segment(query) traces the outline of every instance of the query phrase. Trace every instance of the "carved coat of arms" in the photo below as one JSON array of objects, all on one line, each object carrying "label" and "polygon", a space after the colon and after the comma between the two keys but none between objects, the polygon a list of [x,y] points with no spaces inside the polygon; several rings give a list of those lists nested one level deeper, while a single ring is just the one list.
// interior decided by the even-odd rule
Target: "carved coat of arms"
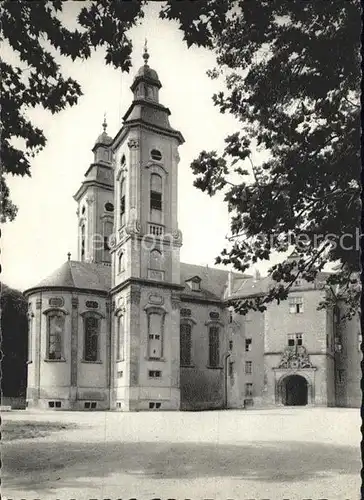
[{"label": "carved coat of arms", "polygon": [[298,346],[294,349],[288,348],[284,351],[280,362],[277,368],[290,368],[294,369],[307,368],[313,368],[313,366],[309,359],[305,346]]}]

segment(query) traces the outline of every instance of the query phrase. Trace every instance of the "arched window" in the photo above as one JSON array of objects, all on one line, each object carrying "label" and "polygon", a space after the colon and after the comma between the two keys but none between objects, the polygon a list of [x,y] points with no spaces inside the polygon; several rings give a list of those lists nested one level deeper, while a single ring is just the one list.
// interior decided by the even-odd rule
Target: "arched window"
[{"label": "arched window", "polygon": [[99,348],[100,350],[99,342],[100,324],[101,318],[97,315],[93,313],[89,312],[89,313],[84,314],[84,361],[88,361],[93,362],[99,361]]},{"label": "arched window", "polygon": [[51,311],[47,314],[47,360],[58,360],[63,359],[63,342],[65,327],[65,316],[64,312],[55,310]]},{"label": "arched window", "polygon": [[150,251],[149,262],[148,277],[151,279],[159,280],[163,280],[164,278],[164,271],[163,266],[164,266],[162,253],[158,249],[154,249]]},{"label": "arched window", "polygon": [[125,357],[125,330],[124,317],[120,312],[116,318],[116,360],[119,361],[123,361]]},{"label": "arched window", "polygon": [[81,229],[81,261],[84,261],[85,259],[85,224],[82,224]]},{"label": "arched window", "polygon": [[124,253],[122,250],[118,256],[118,273],[120,273],[124,271],[125,270],[124,259]]},{"label": "arched window", "polygon": [[192,340],[191,338],[192,332],[192,328],[191,324],[187,323],[181,323],[180,328],[180,366],[191,366],[191,345]]},{"label": "arched window", "polygon": [[113,224],[110,222],[105,222],[104,227],[104,261],[109,262],[110,262],[111,258],[110,253],[109,239],[113,231]]},{"label": "arched window", "polygon": [[210,326],[209,329],[209,360],[208,365],[211,367],[218,367],[219,365],[219,336],[220,330],[218,326]]},{"label": "arched window", "polygon": [[150,253],[150,268],[154,270],[161,270],[162,268],[162,254],[159,250],[155,249],[153,249]]},{"label": "arched window", "polygon": [[125,224],[125,220],[126,216],[125,211],[126,213],[125,191],[125,181],[123,178],[120,182],[120,227],[123,227]]},{"label": "arched window", "polygon": [[150,212],[151,222],[160,223],[162,222],[162,207],[163,203],[162,194],[162,178],[159,174],[151,173],[150,188]]}]

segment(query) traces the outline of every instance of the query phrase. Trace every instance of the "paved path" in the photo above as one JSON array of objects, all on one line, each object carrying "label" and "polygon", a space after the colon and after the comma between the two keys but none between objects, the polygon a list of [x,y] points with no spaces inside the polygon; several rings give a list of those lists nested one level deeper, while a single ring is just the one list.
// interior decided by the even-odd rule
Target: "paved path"
[{"label": "paved path", "polygon": [[7,499],[123,499],[151,500],[156,499],[212,499],[216,500],[281,499],[299,500],[308,499],[358,500],[360,484],[360,410],[331,408],[321,409],[317,408],[285,409],[266,410],[197,412],[159,412],[125,413],[99,412],[90,413],[17,411],[3,416],[4,420],[30,420],[60,422],[77,422],[79,429],[52,433],[46,437],[6,443],[3,447],[2,496]]}]

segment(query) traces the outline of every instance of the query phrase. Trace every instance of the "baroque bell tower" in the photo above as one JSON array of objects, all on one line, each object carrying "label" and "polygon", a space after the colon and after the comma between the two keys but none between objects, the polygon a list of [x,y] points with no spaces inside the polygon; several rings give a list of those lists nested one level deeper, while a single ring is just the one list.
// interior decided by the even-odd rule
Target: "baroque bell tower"
[{"label": "baroque bell tower", "polygon": [[109,237],[113,234],[114,216],[113,194],[114,188],[114,174],[112,164],[112,150],[110,146],[113,140],[106,132],[107,127],[106,120],[104,116],[103,131],[97,138],[92,151],[94,155],[94,159],[85,174],[85,178],[80,188],[74,196],[75,201],[78,203],[77,213],[78,219],[78,260],[81,261],[99,263],[107,265],[111,265],[111,256],[109,246]]},{"label": "baroque bell tower", "polygon": [[143,56],[144,63],[135,76],[131,89],[135,96],[123,119],[123,124],[112,144],[114,163],[114,190],[115,222],[114,237],[111,243],[113,316],[112,400],[116,409],[127,410],[160,409],[178,409],[180,400],[179,391],[179,322],[178,293],[181,289],[180,282],[180,250],[182,239],[177,217],[177,174],[179,158],[178,148],[184,141],[181,133],[171,127],[169,120],[170,111],[159,102],[159,91],[162,85],[156,72],[148,66],[149,56],[146,45]]}]

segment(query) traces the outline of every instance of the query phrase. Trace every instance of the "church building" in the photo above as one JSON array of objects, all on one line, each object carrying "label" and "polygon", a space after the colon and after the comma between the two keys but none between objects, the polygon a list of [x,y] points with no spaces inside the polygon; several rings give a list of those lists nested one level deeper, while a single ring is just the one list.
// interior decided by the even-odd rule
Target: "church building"
[{"label": "church building", "polygon": [[114,138],[108,136],[106,122],[93,148],[94,160],[86,171],[84,180],[74,197],[77,204],[78,226],[78,260],[69,259],[51,275],[25,292],[29,305],[29,341],[27,407],[60,410],[191,410],[256,407],[281,405],[360,406],[360,328],[358,319],[345,323],[340,322],[341,309],[317,311],[317,306],[327,292],[324,272],[312,284],[297,280],[287,299],[279,305],[271,303],[264,313],[250,312],[245,316],[234,313],[233,303],[239,299],[264,294],[270,286],[270,279],[179,262],[183,236],[178,223],[177,205],[179,156],[178,148],[184,141],[182,134],[170,125],[170,110],[159,102],[159,92],[162,85],[157,74],[148,64],[149,55],[145,49],[144,64],[137,73],[132,84],[133,100],[123,119],[123,124]]}]

